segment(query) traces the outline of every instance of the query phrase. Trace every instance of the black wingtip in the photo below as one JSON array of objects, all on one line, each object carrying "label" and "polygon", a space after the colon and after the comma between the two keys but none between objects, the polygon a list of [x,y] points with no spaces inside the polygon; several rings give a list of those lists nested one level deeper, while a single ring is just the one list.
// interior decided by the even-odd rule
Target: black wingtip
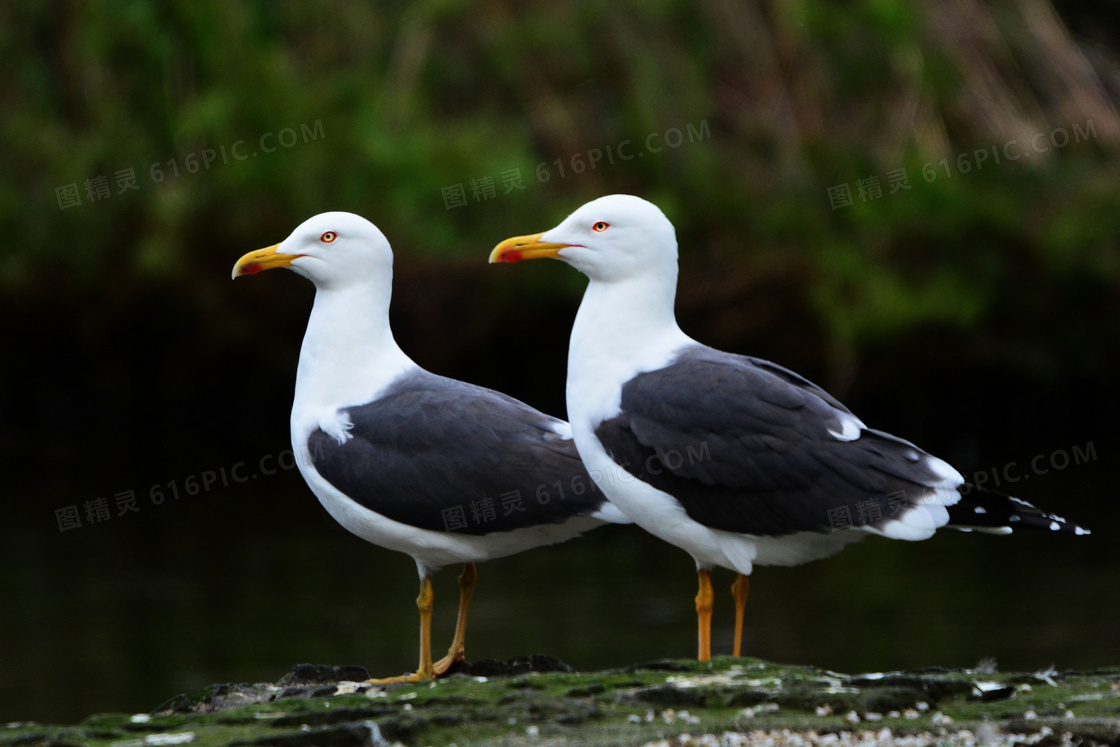
[{"label": "black wingtip", "polygon": [[976,529],[1015,529],[1021,527],[1083,536],[1091,534],[1090,530],[1067,521],[1062,517],[1044,512],[1026,501],[965,483],[960,489],[961,501],[948,508],[950,527]]}]

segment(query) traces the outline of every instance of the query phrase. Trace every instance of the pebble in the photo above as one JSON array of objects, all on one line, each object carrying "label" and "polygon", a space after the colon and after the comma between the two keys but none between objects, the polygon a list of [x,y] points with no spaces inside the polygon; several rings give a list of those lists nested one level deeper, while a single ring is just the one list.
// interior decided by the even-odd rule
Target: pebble
[{"label": "pebble", "polygon": [[364,692],[366,687],[363,683],[348,681],[342,681],[337,684],[336,695],[354,694]]},{"label": "pebble", "polygon": [[772,713],[779,710],[778,704],[774,703],[766,703],[750,708],[745,708],[740,712],[739,717],[749,719],[754,718],[757,714],[764,713]]},{"label": "pebble", "polygon": [[192,742],[196,739],[196,735],[192,732],[175,733],[154,734],[144,737],[144,744],[157,746],[176,745]]}]

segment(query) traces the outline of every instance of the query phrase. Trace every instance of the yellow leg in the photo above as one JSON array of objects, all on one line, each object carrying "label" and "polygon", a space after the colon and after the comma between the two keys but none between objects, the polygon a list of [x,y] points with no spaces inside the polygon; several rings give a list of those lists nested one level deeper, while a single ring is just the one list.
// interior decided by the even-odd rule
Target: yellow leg
[{"label": "yellow leg", "polygon": [[695,600],[698,618],[699,634],[699,641],[698,660],[702,662],[709,661],[711,656],[711,619],[714,597],[711,582],[711,574],[709,569],[702,569],[698,571],[699,581],[699,590]]},{"label": "yellow leg", "polygon": [[455,663],[464,659],[465,645],[465,633],[470,605],[477,580],[477,572],[474,563],[466,563],[459,578],[460,596],[460,603],[453,641],[448,651],[447,655],[433,665],[434,671],[437,676],[445,673]]},{"label": "yellow leg", "polygon": [[744,618],[745,605],[747,600],[749,588],[749,577],[740,573],[731,588],[736,607],[735,614],[735,630],[733,652],[734,657],[741,657],[741,646]]},{"label": "yellow leg", "polygon": [[420,653],[418,669],[415,673],[394,677],[367,680],[365,684],[374,684],[415,683],[434,679],[431,649],[431,624],[434,596],[431,579],[426,576],[421,579],[420,593],[416,601],[420,614]]}]

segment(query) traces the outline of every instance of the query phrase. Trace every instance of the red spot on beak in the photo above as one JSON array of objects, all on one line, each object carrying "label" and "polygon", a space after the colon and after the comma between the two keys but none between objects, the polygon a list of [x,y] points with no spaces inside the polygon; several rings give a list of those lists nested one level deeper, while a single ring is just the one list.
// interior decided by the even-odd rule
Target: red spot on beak
[{"label": "red spot on beak", "polygon": [[252,263],[246,265],[241,268],[240,274],[245,275],[253,275],[258,274],[261,270],[261,266],[256,263]]},{"label": "red spot on beak", "polygon": [[524,259],[523,254],[520,250],[513,250],[504,253],[499,256],[499,261],[503,263],[516,263],[521,261]]}]

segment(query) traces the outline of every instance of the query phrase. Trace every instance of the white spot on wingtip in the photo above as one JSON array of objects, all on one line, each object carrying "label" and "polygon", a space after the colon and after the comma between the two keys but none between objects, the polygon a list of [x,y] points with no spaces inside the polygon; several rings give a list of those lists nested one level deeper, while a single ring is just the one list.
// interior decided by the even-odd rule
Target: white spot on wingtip
[{"label": "white spot on wingtip", "polygon": [[841,424],[842,429],[840,433],[830,428],[828,432],[840,441],[853,441],[859,438],[863,427],[862,422],[857,418],[846,413],[837,413],[837,418]]},{"label": "white spot on wingtip", "polygon": [[1052,521],[1050,525],[1049,526],[1050,530],[1055,531],[1056,531],[1060,530],[1061,526],[1060,525],[1057,521]]},{"label": "white spot on wingtip", "polygon": [[965,483],[964,477],[959,472],[946,462],[936,457],[927,455],[925,462],[925,466],[931,470],[941,481],[936,487],[955,489]]},{"label": "white spot on wingtip", "polygon": [[565,440],[572,440],[573,436],[571,425],[566,421],[555,419],[548,422],[548,427],[555,433]]},{"label": "white spot on wingtip", "polygon": [[987,510],[980,506],[978,506],[974,508],[974,512],[977,514],[986,514]]},{"label": "white spot on wingtip", "polygon": [[1087,529],[1078,526],[1074,528],[1075,534],[1080,536],[1083,535],[1087,535],[1091,534],[1091,531]]}]

